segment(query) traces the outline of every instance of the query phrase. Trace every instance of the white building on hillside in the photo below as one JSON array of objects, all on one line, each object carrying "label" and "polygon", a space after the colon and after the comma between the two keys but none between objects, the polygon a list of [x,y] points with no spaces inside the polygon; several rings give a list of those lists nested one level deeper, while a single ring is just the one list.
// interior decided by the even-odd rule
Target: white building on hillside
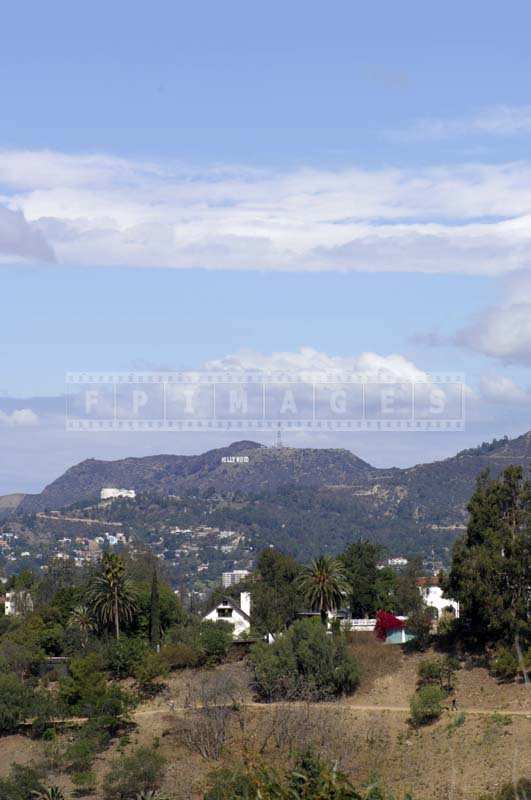
[{"label": "white building on hillside", "polygon": [[5,594],[5,615],[10,616],[20,615],[32,612],[34,607],[32,596],[28,590],[21,590],[17,591],[10,591]]},{"label": "white building on hillside", "polygon": [[230,598],[225,598],[221,601],[207,614],[203,617],[203,621],[224,621],[233,625],[233,638],[237,638],[244,633],[248,633],[251,626],[251,596],[249,592],[242,592],[240,595],[240,604]]},{"label": "white building on hillside", "polygon": [[248,570],[243,569],[241,570],[236,570],[224,572],[222,574],[222,584],[223,588],[227,588],[238,583],[246,578],[250,574]]},{"label": "white building on hillside", "polygon": [[101,501],[123,497],[124,498],[130,498],[134,499],[136,496],[135,490],[129,489],[120,489],[112,487],[103,487],[100,492],[100,497]]},{"label": "white building on hillside", "polygon": [[454,614],[455,618],[459,618],[459,602],[444,596],[442,588],[439,586],[436,578],[426,579],[421,578],[418,582],[421,595],[425,603],[433,612],[434,618],[438,620],[442,616],[443,612],[448,612]]}]

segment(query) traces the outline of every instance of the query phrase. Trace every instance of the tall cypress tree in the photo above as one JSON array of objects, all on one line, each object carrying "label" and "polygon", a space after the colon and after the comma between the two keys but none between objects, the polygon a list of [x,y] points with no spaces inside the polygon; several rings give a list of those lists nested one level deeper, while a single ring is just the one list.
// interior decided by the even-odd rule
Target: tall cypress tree
[{"label": "tall cypress tree", "polygon": [[151,645],[157,649],[160,644],[161,633],[160,612],[160,598],[159,594],[157,570],[155,568],[153,572],[150,601],[150,619],[149,636]]},{"label": "tall cypress tree", "polygon": [[531,639],[531,620],[529,616],[531,551],[531,485],[524,479],[522,467],[510,466],[498,479],[491,479],[487,473],[480,476],[476,490],[468,506],[470,516],[466,534],[454,544],[452,567],[446,585],[447,593],[459,600],[461,621],[465,632],[471,639],[480,642],[504,641],[525,647]]}]

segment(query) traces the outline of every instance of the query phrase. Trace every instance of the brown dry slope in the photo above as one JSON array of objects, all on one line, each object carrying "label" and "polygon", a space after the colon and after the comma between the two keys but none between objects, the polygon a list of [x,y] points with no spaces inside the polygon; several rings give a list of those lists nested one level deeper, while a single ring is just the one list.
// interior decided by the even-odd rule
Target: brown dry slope
[{"label": "brown dry slope", "polygon": [[[246,754],[256,760],[258,754],[277,766],[285,762],[299,749],[310,744],[327,757],[335,760],[361,784],[377,779],[400,800],[409,791],[416,800],[476,800],[484,792],[494,790],[507,781],[530,775],[531,715],[528,689],[522,684],[498,685],[483,668],[461,669],[457,677],[458,712],[446,711],[438,722],[415,732],[408,723],[408,701],[415,688],[418,663],[432,654],[407,656],[398,649],[368,639],[352,646],[364,668],[362,682],[356,694],[344,701],[320,704],[255,704],[246,687],[247,677],[243,663],[226,665],[202,674],[227,683],[235,679],[241,688],[239,710],[232,715],[223,755],[220,761],[202,758],[197,750],[186,746],[181,733],[189,686],[202,679],[200,672],[173,673],[167,681],[168,691],[138,708],[135,714],[136,730],[132,733],[130,747],[157,741],[168,762],[164,788],[165,795],[176,800],[195,800],[201,797],[207,774],[222,765],[232,765]],[[38,758],[40,745],[22,737],[8,737],[1,740],[0,773],[14,757],[22,764]],[[110,768],[117,751],[115,743],[96,763],[95,771],[100,779]],[[57,782],[69,789],[68,780],[57,775]]]}]

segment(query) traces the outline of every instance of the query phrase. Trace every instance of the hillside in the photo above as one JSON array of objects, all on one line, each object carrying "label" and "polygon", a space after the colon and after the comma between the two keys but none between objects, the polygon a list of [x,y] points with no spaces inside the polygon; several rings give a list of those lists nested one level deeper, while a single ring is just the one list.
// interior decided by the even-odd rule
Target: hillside
[{"label": "hillside", "polygon": [[[362,669],[361,685],[353,696],[334,702],[300,706],[285,704],[256,705],[247,686],[249,678],[245,662],[220,665],[204,674],[186,670],[165,677],[166,691],[139,706],[133,713],[134,724],[125,747],[127,753],[139,745],[150,746],[155,739],[168,764],[162,794],[179,800],[200,798],[209,773],[222,767],[231,767],[242,758],[270,759],[277,765],[287,762],[294,750],[312,746],[339,764],[360,786],[374,781],[400,799],[409,791],[416,800],[476,800],[485,792],[492,792],[506,782],[528,776],[524,744],[529,735],[529,707],[525,684],[498,684],[484,668],[463,665],[456,677],[457,714],[447,710],[438,722],[415,731],[408,723],[410,696],[415,692],[418,663],[434,654],[406,655],[400,649],[379,643],[371,637],[361,633],[351,648]],[[201,757],[195,749],[186,746],[180,733],[190,686],[202,682],[206,685],[216,685],[216,678],[224,686],[237,686],[238,713],[229,726],[225,748],[220,761]],[[46,744],[23,735],[3,737],[0,777],[5,776],[11,763],[26,764],[43,758]],[[116,739],[108,750],[98,757],[94,769],[99,782],[111,768],[124,746]],[[74,789],[70,776],[61,772],[49,777],[69,794]]]},{"label": "hillside", "polygon": [[19,493],[17,494],[11,494],[0,496],[0,515],[4,512],[10,512],[15,510],[20,504],[26,495]]},{"label": "hillside", "polygon": [[[329,449],[267,448],[250,441],[239,441],[227,447],[192,456],[165,455],[109,461],[89,459],[71,468],[37,495],[26,495],[17,510],[26,514],[47,509],[60,509],[76,503],[95,500],[103,486],[132,488],[139,492],[154,492],[162,495],[181,494],[200,494],[212,489],[219,493],[236,492],[246,495],[271,494],[287,487],[309,488],[332,491],[365,509],[367,505],[383,517],[398,516],[406,523],[452,527],[463,524],[466,517],[466,504],[479,474],[487,468],[495,475],[510,463],[528,467],[531,462],[531,431],[513,440],[503,440],[459,453],[454,457],[405,469],[376,469],[347,450]],[[227,463],[222,460],[233,456],[247,458],[245,463]]]},{"label": "hillside", "polygon": [[[106,530],[106,521],[123,524],[124,534],[148,545],[174,567],[174,579],[185,584],[197,579],[217,581],[223,570],[232,569],[235,562],[245,567],[256,551],[272,544],[304,561],[323,552],[339,553],[354,539],[362,537],[384,545],[391,555],[419,555],[447,566],[453,541],[463,531],[467,520],[467,505],[479,473],[488,468],[494,476],[511,463],[528,467],[531,462],[531,432],[512,440],[502,440],[464,451],[451,458],[406,469],[376,469],[346,450],[267,448],[246,440],[196,456],[165,455],[110,461],[87,460],[71,468],[38,495],[26,496],[12,515],[12,523],[20,520],[18,550],[51,547],[64,536],[77,536],[80,530],[94,534],[95,528],[86,529],[63,513],[59,518],[33,517],[36,512],[63,509],[75,504],[80,515],[101,519],[101,530]],[[176,542],[173,530],[177,527],[196,530],[207,524],[214,531],[233,531],[240,544],[222,547],[215,534]],[[103,486],[136,489],[137,499],[118,501],[92,509]],[[237,457],[246,461],[225,461]]]},{"label": "hillside", "polygon": [[[154,491],[162,494],[197,493],[212,488],[220,492],[233,492],[256,493],[273,490],[286,485],[320,487],[328,484],[347,485],[365,479],[376,470],[348,451],[339,449],[271,449],[250,441],[239,441],[227,447],[192,456],[165,455],[131,458],[115,461],[86,460],[71,468],[37,495],[26,496],[20,507],[21,512],[33,512],[47,509],[59,509],[77,502],[95,500],[99,495],[100,489],[106,486],[130,488],[140,491]],[[246,463],[224,463],[221,459],[242,455],[250,460]]]}]

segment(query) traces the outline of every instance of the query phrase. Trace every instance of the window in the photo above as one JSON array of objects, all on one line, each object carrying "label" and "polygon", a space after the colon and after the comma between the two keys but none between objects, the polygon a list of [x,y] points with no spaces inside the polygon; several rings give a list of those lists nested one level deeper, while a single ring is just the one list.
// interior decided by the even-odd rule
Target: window
[{"label": "window", "polygon": [[217,611],[218,618],[228,618],[232,617],[233,608],[218,608]]}]

